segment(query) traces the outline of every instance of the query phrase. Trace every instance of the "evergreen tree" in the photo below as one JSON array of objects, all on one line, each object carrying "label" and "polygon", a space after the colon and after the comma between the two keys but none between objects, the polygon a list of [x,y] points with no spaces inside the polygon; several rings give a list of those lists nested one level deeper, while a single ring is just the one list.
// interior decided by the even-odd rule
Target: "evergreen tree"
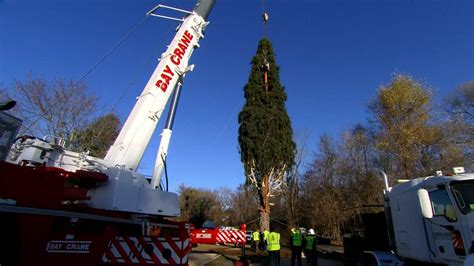
[{"label": "evergreen tree", "polygon": [[256,55],[252,59],[252,67],[248,82],[244,88],[246,102],[241,111],[238,118],[239,126],[239,140],[241,160],[244,166],[246,178],[246,184],[253,187],[259,202],[260,222],[260,230],[269,229],[270,204],[269,197],[279,193],[285,181],[285,176],[293,165],[296,151],[296,146],[292,139],[292,133],[291,123],[285,107],[287,96],[279,79],[279,67],[276,65],[271,43],[268,39],[262,39],[259,43]]},{"label": "evergreen tree", "polygon": [[75,138],[75,150],[80,152],[85,150],[89,150],[91,156],[103,158],[106,153],[117,137],[120,130],[120,121],[118,117],[114,113],[109,113],[109,114],[99,117],[86,127],[78,131],[73,134]]}]

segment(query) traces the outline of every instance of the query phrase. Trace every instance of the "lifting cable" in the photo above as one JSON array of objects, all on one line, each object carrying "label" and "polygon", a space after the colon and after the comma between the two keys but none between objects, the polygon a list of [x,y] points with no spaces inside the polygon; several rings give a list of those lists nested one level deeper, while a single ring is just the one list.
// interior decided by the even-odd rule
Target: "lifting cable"
[{"label": "lifting cable", "polygon": [[80,77],[76,83],[78,83],[84,79],[87,76],[100,64],[112,53],[133,33],[148,19],[148,16],[145,16],[141,21],[132,28],[120,39],[113,45],[111,49],[109,49],[102,57],[101,56],[93,66]]},{"label": "lifting cable", "polygon": [[133,33],[138,30],[139,27],[147,20],[148,16],[146,16],[137,24],[132,28],[120,39],[103,55],[73,84],[71,88],[72,89],[75,87],[83,80],[92,72],[96,69],[99,64],[100,64],[111,54]]},{"label": "lifting cable", "polygon": [[[73,88],[92,72],[109,56],[119,47],[123,44],[125,40],[129,38],[131,34],[138,30],[143,23],[147,20],[148,16],[145,16],[142,20],[133,27],[121,38],[103,55],[89,68],[89,70],[84,73],[72,86]],[[138,72],[122,93],[117,101],[108,113],[112,113],[115,109],[124,96],[126,92],[138,78]],[[98,136],[102,133],[105,128],[105,125],[102,126],[91,139],[88,143],[85,148],[87,149],[91,147],[98,140]],[[142,65],[139,70],[140,73],[152,58],[150,55],[150,58],[145,61]]]},{"label": "lifting cable", "polygon": [[[261,48],[263,48],[264,61],[261,67],[264,73],[264,77],[263,78],[265,91],[268,92],[268,73],[270,69],[270,65],[267,59],[267,52],[265,46]],[[265,0],[261,0],[261,8],[263,23],[263,27],[262,38],[267,39],[267,24],[269,17],[268,13],[266,11],[265,4]],[[228,126],[231,120],[229,115],[229,119],[226,122],[224,126],[213,140],[210,146],[214,146],[215,144],[218,140],[224,133]],[[234,112],[233,110],[232,114],[236,113],[244,100],[242,99],[236,106]],[[265,139],[264,144],[265,146],[266,139],[268,136],[269,132],[267,132]]]},{"label": "lifting cable", "polygon": [[[156,53],[152,53],[141,65],[136,72],[127,86],[122,91],[122,92],[117,100],[108,113],[113,113],[119,104],[123,99],[126,93],[138,79],[143,72],[145,68],[155,56]],[[89,142],[85,148],[89,148],[93,145],[94,145],[98,138],[102,133],[105,129],[105,125],[101,125],[103,126],[98,130],[94,136]]]},{"label": "lifting cable", "polygon": [[264,0],[261,0],[262,11],[263,21],[263,35],[266,39],[267,35],[267,29],[266,25],[268,21],[269,17],[267,12],[266,11],[265,4]]},{"label": "lifting cable", "polygon": [[[108,113],[113,113],[117,107],[122,101],[125,95],[138,79],[144,71],[146,66],[150,63],[152,59],[156,57],[156,55],[162,47],[157,47],[143,63],[138,67],[136,72],[134,76],[133,76],[131,80],[122,92],[117,100]],[[96,65],[102,61],[116,49],[134,32],[143,24],[148,17],[147,16],[128,32],[126,33],[124,37],[119,40],[110,51],[106,53]],[[105,129],[105,125],[101,125],[103,126],[98,130],[94,136],[89,142],[85,148],[87,149],[94,145],[98,139],[98,138],[102,133]],[[170,29],[164,34],[167,35],[170,33],[172,29]]]},{"label": "lifting cable", "polygon": [[[146,16],[137,24],[132,28],[120,39],[102,56],[78,79],[72,83],[70,87],[72,95],[73,94],[75,89],[77,89],[79,84],[91,73],[112,53],[133,33],[147,20],[148,16]],[[58,103],[60,102],[56,102],[51,105],[51,109],[55,108]],[[32,124],[36,123],[41,118],[37,118]],[[26,129],[29,130],[29,128]]]},{"label": "lifting cable", "polygon": [[[289,225],[270,216],[269,215],[269,219],[274,221],[286,227],[290,228],[290,226]],[[244,223],[244,224],[248,225],[260,220],[260,217],[257,218],[252,220]]]},{"label": "lifting cable", "polygon": [[[134,76],[127,86],[122,92],[118,99],[112,107],[109,113],[113,113],[117,107],[124,97],[126,93],[138,79],[143,72],[145,68],[161,49],[161,47],[157,47],[150,55],[141,65],[138,69]],[[166,183],[161,179],[160,185],[160,189],[164,191],[169,191],[169,179],[167,166],[166,161],[162,158],[164,166],[164,171]],[[94,145],[100,135],[105,129],[105,125],[102,126],[97,132],[88,144],[86,148],[88,148]],[[163,37],[168,36],[173,29],[171,28],[164,33]],[[144,22],[146,18],[133,29],[134,32],[138,27],[138,26]],[[131,35],[128,32],[127,35]]]},{"label": "lifting cable", "polygon": [[[265,45],[263,48],[264,60],[262,67],[262,68],[264,72],[264,83],[265,91],[268,92],[268,73],[270,69],[270,65],[267,59],[267,53]],[[263,38],[267,40],[267,24],[269,19],[269,15],[266,11],[265,4],[264,0],[261,0],[262,9],[263,29]]]},{"label": "lifting cable", "polygon": [[[268,80],[269,78],[270,64],[267,58],[268,52],[266,48],[266,42],[263,47],[262,46],[264,59],[261,67],[263,71],[263,79],[266,96],[268,98],[269,83]],[[264,40],[268,41],[267,30],[267,24],[269,20],[269,15],[267,11],[266,12],[265,0],[261,0],[262,9],[263,37]],[[263,147],[265,147],[268,138],[271,132],[271,127],[269,127],[265,135],[262,148]],[[271,115],[269,120],[273,119],[273,115]]]},{"label": "lifting cable", "polygon": [[169,191],[169,183],[167,167],[166,161],[162,154],[162,157],[161,157],[164,167],[164,171],[166,182],[166,184],[164,184],[163,180],[161,180],[160,185],[161,190],[163,191],[163,190],[167,192]]}]

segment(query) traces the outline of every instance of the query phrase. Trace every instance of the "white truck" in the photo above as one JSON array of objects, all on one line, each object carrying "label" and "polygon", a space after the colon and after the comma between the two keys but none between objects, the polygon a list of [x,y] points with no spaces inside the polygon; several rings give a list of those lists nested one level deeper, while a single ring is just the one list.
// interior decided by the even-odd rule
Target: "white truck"
[{"label": "white truck", "polygon": [[[462,167],[454,168],[454,174],[448,176],[443,174],[410,180],[400,180],[398,184],[393,187],[389,187],[386,175],[384,173],[385,187],[384,193],[386,225],[389,242],[388,249],[378,248],[373,246],[359,254],[358,265],[471,265],[474,255],[474,174],[467,174]],[[383,238],[383,236],[374,234],[376,238]]]}]

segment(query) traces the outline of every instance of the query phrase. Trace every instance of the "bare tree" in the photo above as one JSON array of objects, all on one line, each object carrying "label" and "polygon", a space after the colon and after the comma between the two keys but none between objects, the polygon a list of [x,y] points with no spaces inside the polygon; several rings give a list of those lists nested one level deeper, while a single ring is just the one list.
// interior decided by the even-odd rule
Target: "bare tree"
[{"label": "bare tree", "polygon": [[[446,123],[444,123],[443,131],[445,138],[443,157],[446,160],[451,161],[451,168],[454,163],[466,163],[468,167],[474,167],[473,160],[474,162],[474,81],[470,81],[462,85],[451,95],[447,99],[447,116]],[[457,158],[457,160],[452,161],[452,158]]]},{"label": "bare tree", "polygon": [[286,218],[289,226],[293,228],[297,227],[301,224],[302,218],[302,213],[303,213],[300,194],[300,180],[302,176],[302,169],[304,165],[307,151],[307,142],[309,135],[307,131],[298,142],[298,147],[297,152],[295,158],[295,163],[291,169],[288,174],[287,180],[287,184],[284,190],[283,196],[286,212]]},{"label": "bare tree", "polygon": [[6,91],[6,90],[2,85],[1,83],[0,86],[0,102],[6,101],[10,99],[7,94]]},{"label": "bare tree", "polygon": [[302,199],[304,212],[303,216],[306,226],[313,228],[320,234],[326,235],[336,240],[340,239],[341,229],[344,219],[343,213],[344,205],[344,198],[338,166],[340,158],[338,153],[339,145],[327,135],[323,135],[320,139],[319,150],[315,155],[315,159],[308,168],[302,179]]},{"label": "bare tree", "polygon": [[[256,215],[258,212],[258,206],[257,201],[255,197],[255,193],[251,189],[250,187],[244,185],[240,185],[231,195],[231,203],[229,215],[229,224],[235,225],[239,225],[243,223],[248,223],[254,221],[258,221],[258,216]],[[255,228],[259,228],[256,225]],[[252,227],[254,226],[252,223]]]},{"label": "bare tree", "polygon": [[25,81],[16,81],[11,95],[19,104],[18,110],[20,116],[23,120],[24,132],[33,135],[46,135],[68,139],[70,138],[73,131],[84,127],[92,116],[96,102],[96,97],[88,91],[86,84],[82,82],[76,83],[70,80],[59,79],[50,82],[42,77],[33,77],[31,74],[27,76]]}]

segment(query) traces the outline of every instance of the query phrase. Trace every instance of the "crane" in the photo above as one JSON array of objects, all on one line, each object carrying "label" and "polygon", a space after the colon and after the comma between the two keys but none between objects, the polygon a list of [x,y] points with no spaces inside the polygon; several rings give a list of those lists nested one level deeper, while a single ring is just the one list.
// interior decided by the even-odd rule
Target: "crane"
[{"label": "crane", "polygon": [[[174,37],[164,53],[116,139],[104,158],[96,158],[85,152],[75,152],[67,149],[61,139],[51,141],[30,136],[17,137],[5,161],[0,161],[0,240],[0,265],[88,265],[106,264],[145,265],[187,265],[190,248],[190,225],[186,222],[174,222],[165,218],[180,216],[178,194],[159,189],[160,179],[170,140],[176,108],[185,75],[194,69],[194,65],[189,65],[190,58],[204,36],[208,17],[216,0],[198,0],[192,12],[159,4],[146,15],[176,20],[180,22]],[[144,175],[137,172],[137,168],[150,141],[165,108],[172,98],[166,124],[163,131],[153,176],[150,183]],[[163,9],[169,9],[186,14],[182,18],[167,17],[157,12]]]},{"label": "crane", "polygon": [[[180,212],[178,199],[176,194],[158,189],[163,168],[172,132],[172,125],[181,87],[186,73],[193,70],[194,65],[189,65],[189,60],[195,49],[199,46],[199,42],[204,36],[208,16],[214,4],[215,0],[199,0],[192,12],[163,5],[158,5],[146,14],[153,16],[166,17],[155,13],[159,9],[167,8],[187,14],[183,19],[174,19],[182,21],[173,39],[161,57],[158,64],[132,110],[114,143],[108,151],[104,159],[95,158],[84,153],[76,153],[59,146],[36,138],[27,140],[15,146],[8,161],[18,164],[20,163],[31,166],[38,165],[57,167],[70,171],[82,170],[105,173],[109,178],[108,184],[89,190],[91,205],[95,208],[126,211],[149,214],[156,214],[168,216],[178,216]],[[173,92],[175,95],[164,131],[163,131],[151,185],[144,176],[136,172],[138,166],[148,145],[165,108]]]}]

